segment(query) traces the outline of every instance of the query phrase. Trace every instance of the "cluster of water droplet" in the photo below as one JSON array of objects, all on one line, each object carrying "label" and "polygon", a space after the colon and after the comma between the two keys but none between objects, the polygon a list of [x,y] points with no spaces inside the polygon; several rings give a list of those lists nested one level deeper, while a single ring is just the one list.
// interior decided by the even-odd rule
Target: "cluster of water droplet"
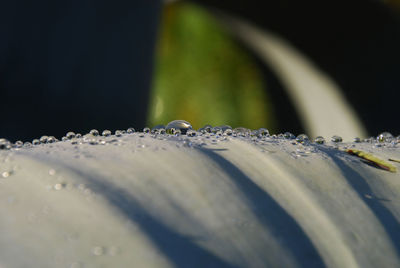
[{"label": "cluster of water droplet", "polygon": [[[121,138],[127,135],[136,135],[139,137],[144,137],[148,136],[159,139],[176,139],[183,140],[183,145],[188,146],[211,143],[212,144],[228,140],[233,137],[255,142],[278,142],[284,140],[292,140],[293,144],[307,145],[312,144],[322,145],[327,143],[325,138],[321,136],[316,137],[313,141],[305,134],[301,134],[296,136],[289,132],[271,135],[267,129],[261,128],[257,130],[253,130],[241,127],[233,128],[227,125],[217,126],[206,125],[198,130],[193,129],[189,122],[182,120],[175,120],[165,125],[158,125],[150,129],[147,127],[140,132],[136,132],[134,128],[129,128],[125,130],[115,130],[114,134],[109,130],[104,130],[100,133],[98,130],[94,129],[88,133],[83,135],[79,133],[69,132],[61,139],[61,141],[76,144],[102,145],[113,144],[120,144]],[[59,142],[59,140],[53,136],[43,136],[38,139],[34,139],[32,142],[25,142],[19,141],[12,143],[5,139],[0,139],[0,150],[7,150],[14,149],[29,148],[45,144],[51,144]],[[377,136],[362,140],[358,138],[353,139],[355,143],[375,143],[376,146],[386,146],[390,143],[393,147],[400,142],[400,136],[396,137],[386,131]],[[344,142],[340,136],[334,135],[330,140],[334,146]]]}]

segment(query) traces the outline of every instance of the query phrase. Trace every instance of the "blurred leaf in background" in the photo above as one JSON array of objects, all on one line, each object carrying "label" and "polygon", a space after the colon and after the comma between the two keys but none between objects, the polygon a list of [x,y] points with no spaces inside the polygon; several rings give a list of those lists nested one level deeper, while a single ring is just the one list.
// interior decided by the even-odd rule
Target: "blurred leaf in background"
[{"label": "blurred leaf in background", "polygon": [[274,130],[274,124],[271,106],[265,91],[265,81],[256,64],[243,48],[203,9],[195,4],[187,3],[174,3],[165,6],[162,20],[157,51],[154,78],[148,120],[148,125],[165,124],[172,120],[183,119],[191,122],[194,128],[199,128],[206,124],[210,124],[214,126],[226,124],[236,127],[241,126],[254,129],[264,127]]}]

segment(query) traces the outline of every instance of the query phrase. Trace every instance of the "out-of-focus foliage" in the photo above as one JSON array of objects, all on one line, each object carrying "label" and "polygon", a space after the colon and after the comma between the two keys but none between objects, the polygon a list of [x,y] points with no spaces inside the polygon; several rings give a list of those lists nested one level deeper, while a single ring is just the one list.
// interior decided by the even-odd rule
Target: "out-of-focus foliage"
[{"label": "out-of-focus foliage", "polygon": [[148,122],[149,127],[176,119],[183,119],[192,123],[193,127],[197,128],[207,124],[217,125],[228,124],[234,127],[241,126],[253,129],[263,127],[273,128],[273,117],[270,112],[271,107],[265,92],[265,85],[262,75],[251,58],[207,12],[194,4],[186,3],[178,3],[165,6],[161,24],[160,35],[157,51],[153,87]]}]

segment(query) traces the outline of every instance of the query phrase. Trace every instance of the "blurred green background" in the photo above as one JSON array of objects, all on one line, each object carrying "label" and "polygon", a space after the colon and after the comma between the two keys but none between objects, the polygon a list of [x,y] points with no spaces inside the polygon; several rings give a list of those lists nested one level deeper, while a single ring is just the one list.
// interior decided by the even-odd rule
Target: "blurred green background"
[{"label": "blurred green background", "polygon": [[192,3],[181,2],[166,5],[163,12],[156,56],[156,60],[148,120],[146,125],[153,126],[160,124],[166,124],[170,121],[177,119],[183,119],[191,122],[194,128],[198,128],[208,124],[215,126],[226,124],[236,127],[242,126],[253,129],[265,127],[274,132],[275,126],[274,117],[271,113],[271,103],[266,94],[266,83],[256,64],[249,54],[235,41],[215,19],[202,8]]}]

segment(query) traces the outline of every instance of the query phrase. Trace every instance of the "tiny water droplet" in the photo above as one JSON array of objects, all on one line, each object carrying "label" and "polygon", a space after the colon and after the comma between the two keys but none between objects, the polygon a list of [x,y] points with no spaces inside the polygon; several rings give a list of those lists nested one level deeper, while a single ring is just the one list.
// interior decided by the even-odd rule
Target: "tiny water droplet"
[{"label": "tiny water droplet", "polygon": [[257,134],[263,136],[268,136],[270,134],[268,129],[264,128],[260,128],[259,130],[258,128]]},{"label": "tiny water droplet", "polygon": [[38,139],[34,139],[32,142],[33,145],[39,145],[40,144],[40,140]]},{"label": "tiny water droplet", "polygon": [[187,136],[192,137],[196,136],[196,131],[194,130],[188,130],[186,133]]},{"label": "tiny water droplet", "polygon": [[23,146],[23,142],[20,140],[19,140],[15,142],[15,146],[18,148],[21,148]]},{"label": "tiny water droplet", "polygon": [[41,136],[39,140],[40,140],[40,142],[44,144],[45,143],[47,143],[48,137],[49,136]]},{"label": "tiny water droplet", "polygon": [[131,134],[135,133],[135,129],[131,127],[126,130],[127,134]]},{"label": "tiny water droplet", "polygon": [[110,130],[103,130],[102,135],[103,136],[107,137],[111,135],[112,134]]},{"label": "tiny water droplet", "polygon": [[147,133],[146,134],[150,133],[150,128],[146,127],[143,129],[143,133]]},{"label": "tiny water droplet", "polygon": [[13,172],[5,171],[3,172],[1,173],[3,174],[1,174],[3,178],[8,178],[11,174]]},{"label": "tiny water droplet", "polygon": [[317,136],[314,140],[315,143],[320,144],[324,144],[325,142],[325,138],[321,136]]},{"label": "tiny water droplet", "polygon": [[233,128],[233,133],[240,136],[245,137],[249,135],[250,135],[251,131],[249,129],[242,127],[238,127],[234,129]]},{"label": "tiny water droplet", "polygon": [[122,136],[122,131],[120,130],[116,130],[115,132],[115,136],[120,137]]},{"label": "tiny water droplet", "polygon": [[225,129],[223,134],[229,136],[231,136],[233,132],[233,130],[229,128]]},{"label": "tiny water droplet", "polygon": [[331,141],[335,143],[343,142],[342,141],[342,137],[335,135],[333,137],[332,135]]},{"label": "tiny water droplet", "polygon": [[[165,126],[163,125],[158,125],[154,126],[151,130],[151,133],[156,134],[165,134],[165,130]],[[161,133],[162,129],[164,132],[164,133]]]},{"label": "tiny water droplet", "polygon": [[308,143],[309,141],[309,139],[307,135],[305,134],[301,134],[296,137],[296,141],[300,143]]},{"label": "tiny water droplet", "polygon": [[93,135],[94,136],[98,136],[99,135],[99,131],[95,129],[91,129],[93,130],[90,130],[89,134]]},{"label": "tiny water droplet", "polygon": [[1,138],[0,141],[0,150],[7,150],[11,149],[11,144],[7,139]]},{"label": "tiny water droplet", "polygon": [[168,134],[168,130],[173,128],[177,131],[178,129],[183,135],[186,134],[187,130],[192,129],[192,127],[190,123],[186,121],[182,120],[176,120],[169,122],[166,127],[166,130]]},{"label": "tiny water droplet", "polygon": [[358,137],[356,137],[352,140],[356,143],[360,143],[361,141],[362,140]]},{"label": "tiny water droplet", "polygon": [[78,133],[75,135],[75,139],[76,138],[78,139],[82,137],[82,134]]},{"label": "tiny water droplet", "polygon": [[59,190],[61,190],[66,187],[66,184],[64,183],[58,183],[56,184],[55,184],[53,188],[58,191]]},{"label": "tiny water droplet", "polygon": [[72,139],[75,138],[76,134],[73,132],[71,131],[67,133],[65,137],[68,139]]}]

